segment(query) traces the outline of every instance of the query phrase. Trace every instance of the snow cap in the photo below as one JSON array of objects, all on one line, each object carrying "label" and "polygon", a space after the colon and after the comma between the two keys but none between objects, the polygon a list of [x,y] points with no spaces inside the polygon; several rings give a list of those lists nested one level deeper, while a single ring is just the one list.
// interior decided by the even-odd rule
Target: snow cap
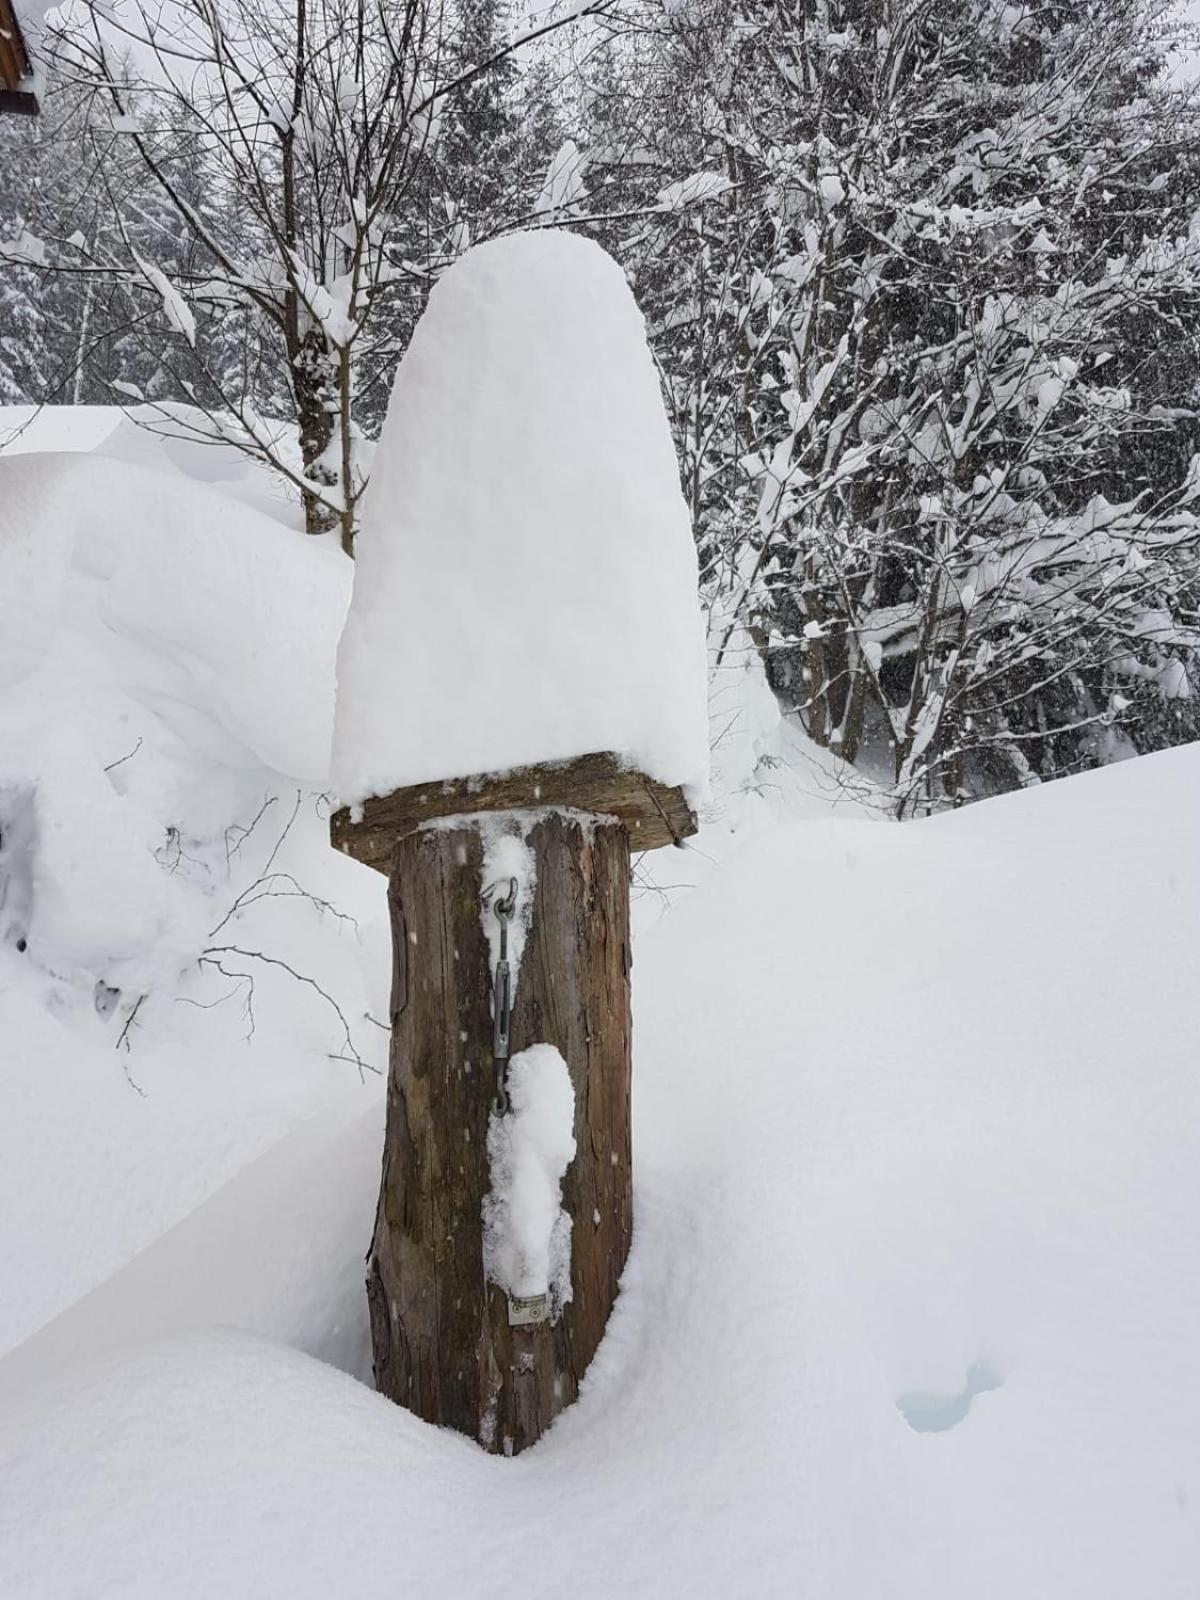
[{"label": "snow cap", "polygon": [[339,652],[332,780],[344,804],[412,785],[610,751],[654,779],[701,793],[707,782],[706,652],[697,594],[696,555],[665,410],[641,315],[620,268],[597,244],[566,231],[540,230],[489,242],[466,253],[436,284],[398,372],[364,504],[352,603]]}]

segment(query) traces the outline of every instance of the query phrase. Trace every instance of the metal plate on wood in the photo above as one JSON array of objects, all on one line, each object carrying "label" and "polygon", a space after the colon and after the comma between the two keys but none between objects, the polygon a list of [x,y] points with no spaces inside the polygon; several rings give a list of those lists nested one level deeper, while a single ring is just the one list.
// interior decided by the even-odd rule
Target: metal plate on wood
[{"label": "metal plate on wood", "polygon": [[548,1319],[549,1311],[547,1294],[527,1297],[507,1296],[508,1322],[511,1327],[531,1326],[543,1323]]}]

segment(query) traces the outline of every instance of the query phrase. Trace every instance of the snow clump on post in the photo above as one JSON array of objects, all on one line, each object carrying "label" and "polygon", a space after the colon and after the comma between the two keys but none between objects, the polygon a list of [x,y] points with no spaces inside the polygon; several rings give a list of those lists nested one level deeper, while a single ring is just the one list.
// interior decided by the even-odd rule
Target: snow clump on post
[{"label": "snow clump on post", "polygon": [[612,751],[622,764],[698,795],[707,781],[706,659],[697,595],[697,558],[656,370],[647,346],[644,322],[620,268],[598,245],[568,232],[545,230],[496,240],[467,252],[436,285],[399,370],[366,498],[351,610],[340,647],[333,777],[343,803],[352,804],[407,786]]}]

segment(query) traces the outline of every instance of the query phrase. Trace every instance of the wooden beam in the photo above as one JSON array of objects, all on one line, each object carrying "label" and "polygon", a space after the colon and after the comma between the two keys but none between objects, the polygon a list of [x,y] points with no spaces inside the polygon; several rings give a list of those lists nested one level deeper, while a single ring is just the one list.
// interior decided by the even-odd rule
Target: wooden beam
[{"label": "wooden beam", "polygon": [[12,114],[30,116],[39,115],[40,107],[37,97],[32,92],[14,91],[0,88],[0,114]]},{"label": "wooden beam", "polygon": [[357,819],[348,807],[333,813],[330,828],[332,846],[381,872],[388,874],[397,841],[425,824],[439,819],[486,812],[541,809],[570,810],[620,819],[628,832],[631,851],[638,852],[680,842],[697,831],[697,820],[682,791],[620,766],[612,753],[595,753],[568,761],[403,788],[365,802]]},{"label": "wooden beam", "polygon": [[0,0],[0,111],[31,115],[38,112],[37,100],[30,87],[32,75],[32,60],[18,21],[12,0]]}]

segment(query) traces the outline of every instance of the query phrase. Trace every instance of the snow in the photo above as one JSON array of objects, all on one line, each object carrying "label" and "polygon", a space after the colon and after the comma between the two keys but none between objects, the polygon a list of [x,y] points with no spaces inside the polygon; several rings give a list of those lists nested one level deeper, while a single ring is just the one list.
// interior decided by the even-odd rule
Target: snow
[{"label": "snow", "polygon": [[1165,662],[1158,674],[1158,682],[1164,700],[1187,700],[1191,695],[1192,689],[1186,668],[1180,658],[1172,657]]},{"label": "snow", "polygon": [[549,164],[540,190],[533,207],[534,214],[550,212],[572,205],[585,197],[587,160],[574,141],[568,139],[559,147]]},{"label": "snow", "polygon": [[[870,788],[781,718],[750,643],[734,631],[710,686],[715,778],[696,848],[646,858],[634,955],[634,1245],[613,1319],[578,1400],[533,1451],[504,1461],[371,1393],[362,1259],[374,1215],[384,1111],[381,1081],[345,1062],[336,1018],[283,972],[261,969],[250,1040],[241,989],[195,969],[196,940],[264,950],[319,978],[354,1026],[387,1015],[383,880],[328,848],[326,812],[300,778],[263,765],[259,711],[229,706],[217,655],[271,680],[279,751],[304,751],[328,706],[343,589],[329,586],[328,548],[173,468],[65,454],[0,459],[3,554],[38,616],[0,682],[0,871],[8,887],[0,909],[0,1284],[0,1576],[0,1593],[27,1600],[253,1594],[478,1593],[482,1571],[496,1591],[534,1596],[818,1595],[833,1600],[1192,1599],[1200,1557],[1200,1389],[1193,1353],[1200,1310],[1200,1102],[1193,1005],[1200,926],[1199,744],[913,823],[880,822]],[[557,1175],[569,1160],[570,1082],[544,1046],[510,1064],[510,1089],[529,1119],[519,1210],[553,1280]],[[132,995],[101,1017],[92,990],[121,960],[155,984],[124,1051],[113,1047]],[[256,898],[254,887],[282,871],[358,922],[357,931],[301,896]],[[13,937],[39,916],[62,941],[57,975]],[[75,881],[110,838],[124,865],[111,882]],[[194,582],[209,631],[184,619],[172,563]],[[496,876],[513,865],[521,828],[493,843]],[[241,594],[250,583],[290,597],[275,607]],[[380,1065],[386,1035],[366,1024],[368,1055]],[[258,666],[240,652],[258,629]],[[308,704],[323,670],[323,714]]]},{"label": "snow", "polygon": [[[153,290],[159,295],[165,316],[171,328],[186,339],[191,346],[195,347],[196,333],[194,316],[179,292],[157,265],[144,259],[135,251],[131,251],[134,262]],[[133,119],[119,118],[114,121],[113,131],[117,133],[137,132],[136,121],[132,127],[124,125]]]},{"label": "snow", "polygon": [[[387,964],[383,911],[355,868],[328,848],[327,784],[335,649],[349,595],[349,563],[337,552],[209,485],[242,483],[244,468],[215,449],[139,433],[117,412],[0,412],[0,434],[18,450],[0,461],[0,912],[0,1027],[6,1042],[0,1130],[0,1351],[20,1340],[110,1275],[303,1116],[363,1089],[346,1038],[332,1005],[274,961],[320,983],[349,1021],[357,1053],[377,1067],[383,1035],[364,1018],[387,1009],[377,989]],[[158,467],[82,452],[94,446],[155,461]],[[78,454],[39,451],[38,444],[75,445]]]},{"label": "snow", "polygon": [[574,1136],[575,1102],[569,1071],[559,1051],[551,1045],[535,1044],[516,1054],[509,1063],[507,1081],[510,1109],[502,1115],[493,1110],[489,1121],[488,1148],[491,1188],[483,1203],[485,1277],[511,1296],[524,1299],[549,1295],[551,1315],[555,1318],[571,1297],[570,1270],[571,1217],[561,1208],[561,1181],[577,1150]]},{"label": "snow", "polygon": [[[160,1340],[211,1325],[225,1325],[290,1344],[363,1380],[370,1381],[370,1342],[361,1257],[375,1214],[383,1121],[382,1095],[374,1092],[331,1103],[281,1137],[277,1127],[264,1152],[251,1154],[240,1171],[140,1251],[0,1360],[0,1414],[31,1387],[56,1379],[85,1349],[92,1359],[118,1353],[133,1341]],[[228,1080],[207,1085],[189,1062],[198,1082],[189,1108],[199,1113],[192,1149],[200,1156],[214,1133],[212,1111],[231,1090]],[[119,1103],[136,1106],[141,1123],[162,1110],[163,1093],[141,1102],[124,1094]],[[303,1254],[279,1246],[282,1215],[304,1243]],[[72,1154],[76,1168],[91,1156],[88,1144],[76,1134]],[[133,1120],[122,1131],[127,1143],[146,1136]],[[126,1165],[124,1182],[144,1183],[146,1175]],[[161,1139],[163,1128],[157,1119],[152,1133]]]},{"label": "snow", "polygon": [[0,259],[40,266],[45,264],[46,250],[44,242],[27,230],[23,229],[12,238],[7,240],[0,240]]},{"label": "snow", "polygon": [[55,9],[61,0],[14,0],[13,10],[24,31],[38,33],[48,12]]},{"label": "snow", "polygon": [[547,230],[500,239],[469,251],[439,280],[399,370],[367,494],[350,613],[339,653],[333,778],[342,800],[350,803],[403,786],[609,751],[657,779],[701,792],[707,772],[704,643],[697,599],[696,557],[657,375],[646,344],[644,323],[619,268],[597,245],[569,233]]},{"label": "snow", "polygon": [[[727,861],[640,940],[636,963],[635,1245],[613,1321],[580,1399],[533,1452],[507,1462],[420,1423],[311,1355],[345,1311],[361,1319],[360,1273],[375,1174],[366,1126],[304,1130],[210,1202],[130,1281],[124,1346],[109,1327],[93,1365],[81,1361],[98,1314],[77,1307],[39,1363],[37,1339],[0,1365],[0,1590],[34,1596],[248,1593],[475,1592],[483,1564],[503,1591],[664,1596],[745,1592],[749,1566],[755,1594],[913,1597],[1191,1597],[1200,1544],[1194,1440],[1200,1409],[1194,1362],[1200,1110],[1190,1015],[1200,884],[1194,813],[1200,751],[1193,746],[903,828],[827,818],[775,829]],[[284,1218],[311,1171],[316,1192],[285,1229]],[[175,1286],[192,1276],[187,1306],[173,1317]],[[312,1271],[308,1226],[322,1220]]]},{"label": "snow", "polygon": [[[0,407],[0,453],[5,457],[21,454],[59,452],[93,452],[107,459],[135,462],[174,477],[181,476],[217,489],[296,529],[305,526],[297,497],[276,478],[237,449],[213,442],[214,419],[196,408],[175,402],[122,406],[43,407],[25,406]],[[269,428],[278,448],[280,428]]]},{"label": "snow", "polygon": [[[495,971],[501,953],[501,923],[494,910],[497,901],[510,902],[506,946],[510,972],[511,992],[515,995],[525,943],[531,924],[534,892],[536,887],[536,860],[527,838],[536,817],[519,813],[483,814],[476,819],[483,845],[481,875],[484,897],[481,913],[485,935],[488,942],[490,970]],[[464,818],[451,819],[454,825],[461,826]]]},{"label": "snow", "polygon": [[[348,598],[350,565],[325,543],[300,544],[288,530],[221,493],[194,485],[185,489],[162,473],[89,455],[50,453],[0,458],[0,540],[26,568],[31,560],[45,567],[30,611],[26,613],[25,585],[6,586],[0,601],[0,636],[21,640],[15,651],[5,644],[3,662],[22,661],[32,677],[27,699],[38,698],[40,672],[51,674],[57,695],[63,674],[73,671],[85,702],[96,687],[85,673],[77,633],[99,629],[124,640],[140,693],[187,743],[205,741],[230,764],[262,764],[308,783],[328,781],[332,699],[330,666]],[[46,620],[69,564],[72,591],[57,629]],[[37,548],[44,540],[49,550],[44,563]]]},{"label": "snow", "polygon": [[683,209],[688,206],[716,198],[727,192],[732,186],[728,176],[714,169],[695,173],[662,188],[656,197],[659,208],[670,211]]}]

